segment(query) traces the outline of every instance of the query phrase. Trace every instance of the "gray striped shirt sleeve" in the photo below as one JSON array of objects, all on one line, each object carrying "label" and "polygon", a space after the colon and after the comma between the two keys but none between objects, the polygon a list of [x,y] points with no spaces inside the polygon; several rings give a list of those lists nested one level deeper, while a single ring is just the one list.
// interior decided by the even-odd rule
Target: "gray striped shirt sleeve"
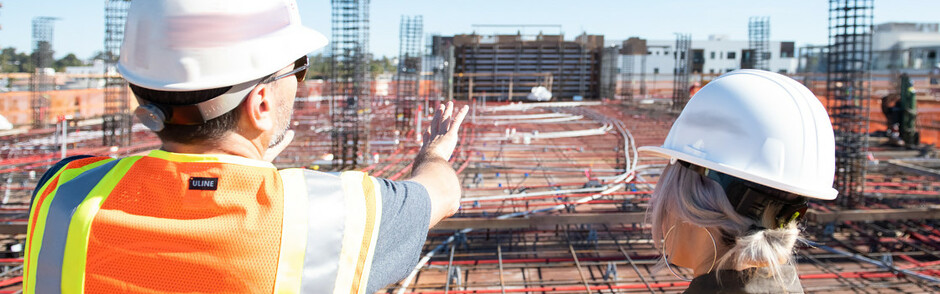
[{"label": "gray striped shirt sleeve", "polygon": [[381,193],[383,205],[381,221],[367,289],[367,293],[372,293],[390,284],[395,283],[405,278],[417,263],[423,246],[427,236],[431,209],[430,197],[424,186],[414,181],[393,181],[376,177]]}]

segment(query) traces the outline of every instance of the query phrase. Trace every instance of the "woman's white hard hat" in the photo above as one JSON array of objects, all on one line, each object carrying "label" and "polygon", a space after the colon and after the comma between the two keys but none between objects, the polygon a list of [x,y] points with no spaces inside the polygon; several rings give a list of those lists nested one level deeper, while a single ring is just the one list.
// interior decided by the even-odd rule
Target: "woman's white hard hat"
[{"label": "woman's white hard hat", "polygon": [[209,89],[236,85],[267,76],[292,63],[297,59],[326,45],[328,40],[321,34],[302,25],[295,0],[149,0],[145,1],[132,1],[128,13],[118,70],[128,82],[149,89],[168,91],[187,91]]},{"label": "woman's white hard hat", "polygon": [[694,95],[675,122],[661,147],[643,146],[639,151],[675,160],[681,160],[772,188],[811,198],[829,200],[837,198],[837,191],[832,188],[835,169],[835,145],[832,125],[825,109],[817,97],[803,85],[783,75],[760,70],[738,70],[723,75],[709,83]]}]

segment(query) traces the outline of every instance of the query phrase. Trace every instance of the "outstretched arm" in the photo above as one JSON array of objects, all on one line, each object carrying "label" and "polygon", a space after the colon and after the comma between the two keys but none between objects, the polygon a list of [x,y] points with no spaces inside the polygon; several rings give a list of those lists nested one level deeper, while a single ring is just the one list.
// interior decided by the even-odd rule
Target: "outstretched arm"
[{"label": "outstretched arm", "polygon": [[452,166],[448,161],[452,155],[458,141],[459,128],[468,111],[467,105],[463,107],[455,114],[453,102],[448,102],[446,106],[442,105],[437,109],[428,129],[424,134],[423,145],[414,162],[411,180],[419,183],[425,187],[430,197],[431,203],[430,227],[434,227],[441,220],[454,214],[458,209],[461,192],[460,183]]}]

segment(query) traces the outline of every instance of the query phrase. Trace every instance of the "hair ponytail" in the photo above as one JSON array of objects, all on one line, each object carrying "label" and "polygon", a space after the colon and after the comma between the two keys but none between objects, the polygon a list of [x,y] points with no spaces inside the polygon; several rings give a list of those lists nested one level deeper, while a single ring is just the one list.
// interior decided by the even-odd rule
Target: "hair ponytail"
[{"label": "hair ponytail", "polygon": [[722,238],[715,238],[731,249],[719,258],[716,268],[724,267],[739,270],[757,267],[764,273],[772,276],[784,288],[797,277],[794,272],[784,272],[783,267],[792,264],[794,247],[801,233],[794,221],[781,226],[777,222],[775,216],[783,207],[779,204],[772,204],[765,209],[761,220],[756,220],[742,216],[736,212],[719,184],[712,180],[678,164],[672,164],[665,168],[653,193],[647,213],[647,217],[652,226],[653,245],[660,246],[663,235],[668,228],[664,228],[667,214],[703,228],[718,228],[722,233]]}]

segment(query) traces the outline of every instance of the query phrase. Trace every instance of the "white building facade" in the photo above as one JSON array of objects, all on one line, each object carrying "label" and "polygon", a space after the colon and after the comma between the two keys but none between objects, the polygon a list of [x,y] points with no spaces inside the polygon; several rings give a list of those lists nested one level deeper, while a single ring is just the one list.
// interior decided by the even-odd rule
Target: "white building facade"
[{"label": "white building facade", "polygon": [[[67,89],[103,88],[105,85],[105,79],[101,78],[104,73],[106,65],[103,60],[95,59],[91,65],[83,66],[75,66],[65,67],[65,75],[73,78],[67,82],[63,88]],[[113,72],[113,68],[108,70]]]},{"label": "white building facade", "polygon": [[[748,41],[729,40],[725,35],[712,35],[706,40],[692,40],[690,50],[692,54],[692,72],[702,74],[721,74],[742,68],[742,60],[750,50]],[[641,56],[626,57],[634,60],[633,73],[640,73],[642,68],[647,74],[672,74],[675,68],[676,40],[647,40],[647,53],[644,67]],[[770,55],[767,63],[769,71],[787,74],[796,73],[798,65],[795,49],[794,42],[780,41],[769,41],[769,47]]]},{"label": "white building facade", "polygon": [[940,51],[940,23],[906,23],[890,22],[875,25],[872,37],[873,67],[875,71],[884,71],[892,69],[904,69],[912,73],[925,72],[940,67],[940,59],[938,55]]}]

